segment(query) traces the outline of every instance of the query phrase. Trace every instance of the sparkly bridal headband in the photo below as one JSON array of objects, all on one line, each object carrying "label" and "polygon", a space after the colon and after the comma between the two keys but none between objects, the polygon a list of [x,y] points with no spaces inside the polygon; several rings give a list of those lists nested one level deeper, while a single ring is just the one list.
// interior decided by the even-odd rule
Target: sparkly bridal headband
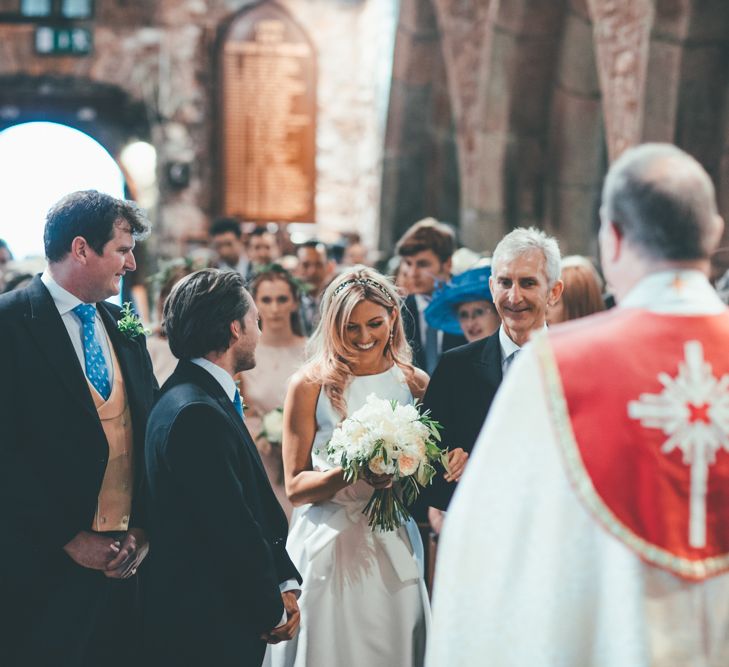
[{"label": "sparkly bridal headband", "polygon": [[385,287],[378,282],[370,278],[354,278],[345,281],[338,286],[333,292],[333,296],[336,296],[345,288],[354,284],[357,284],[374,288],[378,290],[391,302],[394,302],[392,297]]}]

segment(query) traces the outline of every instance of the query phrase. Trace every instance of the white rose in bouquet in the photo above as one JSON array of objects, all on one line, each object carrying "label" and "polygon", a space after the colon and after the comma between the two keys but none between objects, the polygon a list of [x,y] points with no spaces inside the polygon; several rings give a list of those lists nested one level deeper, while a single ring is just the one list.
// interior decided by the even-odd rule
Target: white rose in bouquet
[{"label": "white rose in bouquet", "polygon": [[391,488],[375,490],[363,512],[369,517],[369,525],[380,530],[394,530],[411,518],[406,506],[413,503],[421,488],[430,483],[436,471],[432,463],[439,460],[447,467],[447,451],[440,448],[439,424],[428,417],[428,413],[421,413],[416,405],[403,405],[379,398],[372,394],[367,397],[365,405],[345,420],[334,432],[327,446],[327,452],[331,460],[342,467],[346,481],[354,481],[370,472],[376,475],[392,475],[395,483]]}]

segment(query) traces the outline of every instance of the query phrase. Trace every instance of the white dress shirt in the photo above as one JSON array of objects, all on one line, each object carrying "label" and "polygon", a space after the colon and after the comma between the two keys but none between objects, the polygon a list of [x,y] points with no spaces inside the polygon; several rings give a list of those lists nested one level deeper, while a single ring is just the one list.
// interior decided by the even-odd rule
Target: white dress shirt
[{"label": "white dress shirt", "polygon": [[[502,373],[505,377],[507,371],[516,359],[515,353],[520,352],[522,348],[515,343],[508,335],[505,330],[503,323],[499,326],[499,338],[501,353]],[[547,330],[546,322],[540,331],[541,332]]]},{"label": "white dress shirt", "polygon": [[[42,275],[41,280],[48,290],[60,315],[68,334],[84,374],[86,368],[82,338],[82,323],[78,316],[72,312],[75,307],[83,303],[80,299],[61,287],[54,279],[47,268]],[[95,322],[95,336],[100,345],[107,368],[110,385],[113,385],[114,377],[114,372],[109,342],[105,327],[97,308]]]},{"label": "white dress shirt", "polygon": [[[450,506],[440,540],[434,596],[434,615],[426,662],[428,667],[462,666],[617,667],[725,667],[729,664],[729,573],[694,584],[643,562],[632,550],[599,525],[579,499],[567,476],[539,361],[531,344],[527,344],[502,384]],[[624,298],[619,308],[644,308],[653,312],[680,315],[717,314],[726,310],[704,275],[693,271],[670,271],[648,275]],[[631,341],[616,341],[616,353]]]},{"label": "white dress shirt", "polygon": [[[206,370],[219,383],[232,403],[237,387],[233,377],[225,370],[216,364],[204,358],[193,358],[190,362]],[[280,584],[280,593],[292,591],[299,597],[301,591],[299,583],[294,579],[290,579]],[[277,627],[286,623],[288,613],[284,611],[282,618]]]}]

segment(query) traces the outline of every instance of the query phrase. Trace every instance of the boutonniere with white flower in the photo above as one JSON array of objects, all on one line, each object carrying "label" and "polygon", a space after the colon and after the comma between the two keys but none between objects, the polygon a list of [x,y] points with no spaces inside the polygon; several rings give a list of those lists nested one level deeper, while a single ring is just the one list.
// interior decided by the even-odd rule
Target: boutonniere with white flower
[{"label": "boutonniere with white flower", "polygon": [[122,316],[117,323],[117,327],[120,333],[130,340],[142,335],[148,335],[149,332],[145,329],[139,317],[134,313],[130,302],[124,302],[122,309]]}]

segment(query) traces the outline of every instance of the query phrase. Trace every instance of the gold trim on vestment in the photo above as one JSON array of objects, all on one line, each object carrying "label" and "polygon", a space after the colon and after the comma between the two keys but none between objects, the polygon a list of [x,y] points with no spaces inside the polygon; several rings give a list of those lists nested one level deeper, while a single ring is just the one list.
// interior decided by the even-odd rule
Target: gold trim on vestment
[{"label": "gold trim on vestment", "polygon": [[585,467],[574,433],[556,359],[547,336],[542,336],[533,343],[536,352],[546,389],[547,406],[555,429],[557,442],[565,461],[568,477],[578,496],[592,514],[609,532],[635,552],[645,561],[685,578],[700,580],[716,575],[729,569],[729,554],[696,560],[679,557],[645,540],[618,519],[596,491],[591,478]]}]

